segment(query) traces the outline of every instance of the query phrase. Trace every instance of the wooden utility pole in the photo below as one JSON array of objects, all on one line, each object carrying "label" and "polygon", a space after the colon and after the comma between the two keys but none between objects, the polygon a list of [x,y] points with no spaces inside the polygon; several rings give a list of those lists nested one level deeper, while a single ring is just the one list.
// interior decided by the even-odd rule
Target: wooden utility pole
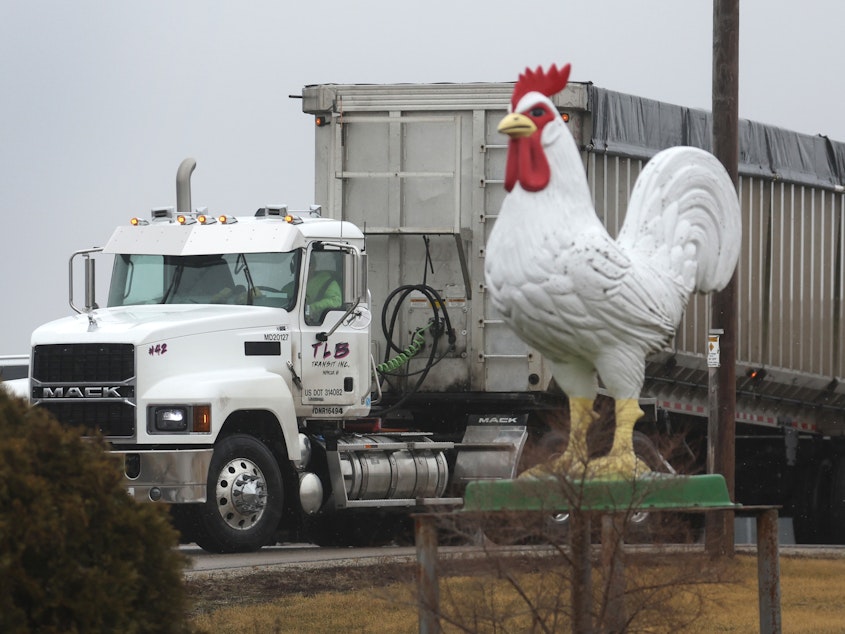
[{"label": "wooden utility pole", "polygon": [[[736,386],[737,276],[735,271],[728,286],[713,296],[711,308],[711,330],[720,331],[720,365],[710,370],[710,417],[708,429],[708,462],[714,472],[724,475],[731,500],[735,501],[735,430]],[[713,27],[712,114],[713,153],[721,161],[736,186],[738,182],[738,84],[739,0],[714,0]],[[706,525],[706,548],[711,555],[734,555],[734,514],[728,510],[708,514]]]}]

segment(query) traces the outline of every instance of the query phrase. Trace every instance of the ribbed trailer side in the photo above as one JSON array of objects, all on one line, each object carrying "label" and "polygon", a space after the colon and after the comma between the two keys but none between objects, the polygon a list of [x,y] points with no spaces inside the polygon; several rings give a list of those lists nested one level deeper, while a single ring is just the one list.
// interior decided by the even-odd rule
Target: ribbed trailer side
[{"label": "ribbed trailer side", "polygon": [[[494,220],[504,194],[502,183],[506,147],[495,127],[505,113],[512,86],[504,84],[440,85],[426,86],[321,86],[306,88],[304,110],[314,113],[330,112],[330,125],[317,129],[316,197],[330,215],[355,222],[366,234],[374,312],[379,316],[391,292],[404,286],[426,284],[441,296],[457,336],[456,345],[427,377],[421,391],[432,393],[521,393],[544,390],[547,384],[540,356],[533,353],[507,329],[488,304],[484,291],[483,268],[485,233]],[[418,293],[411,293],[402,307],[389,304],[388,322],[398,308],[396,337],[407,343],[411,331],[426,325],[431,314],[430,303]],[[377,328],[374,334],[376,358],[383,359],[388,344]],[[410,363],[412,373],[423,368],[425,353]]]},{"label": "ribbed trailer side", "polygon": [[[425,391],[525,392],[545,390],[551,378],[540,356],[517,339],[500,320],[483,292],[484,246],[502,200],[506,144],[495,128],[507,107],[511,84],[439,84],[383,86],[317,86],[304,89],[304,111],[314,114],[330,113],[330,125],[317,129],[317,198],[332,215],[356,222],[368,234],[371,285],[376,306],[397,285],[426,282],[441,291],[458,324],[459,339],[455,352],[426,380]],[[742,421],[838,434],[845,430],[845,355],[843,351],[843,287],[845,144],[744,121],[740,124],[740,198],[743,216],[743,247],[739,265],[738,382],[738,418]],[[704,112],[575,83],[555,98],[583,152],[585,169],[598,213],[613,236],[623,224],[631,190],[645,162],[659,150],[676,144],[710,148],[710,117]],[[705,356],[709,319],[709,298],[693,297],[672,347],[649,361],[645,394],[669,410],[704,415],[707,410],[707,372]],[[424,300],[399,316],[406,331],[422,324],[427,315]]]}]

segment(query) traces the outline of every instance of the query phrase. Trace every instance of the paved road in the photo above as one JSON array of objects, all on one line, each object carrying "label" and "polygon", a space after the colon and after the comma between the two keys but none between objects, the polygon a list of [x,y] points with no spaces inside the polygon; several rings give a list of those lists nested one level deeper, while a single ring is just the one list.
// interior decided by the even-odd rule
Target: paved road
[{"label": "paved road", "polygon": [[190,564],[186,571],[187,576],[201,574],[247,574],[254,571],[290,566],[300,568],[375,563],[389,559],[391,561],[415,561],[415,549],[411,547],[351,548],[321,548],[312,544],[298,543],[266,547],[257,552],[233,554],[212,554],[204,551],[194,544],[182,545],[179,549],[190,558]]},{"label": "paved road", "polygon": [[[415,547],[341,548],[323,548],[307,543],[294,543],[266,547],[257,552],[224,555],[207,553],[194,544],[180,545],[180,550],[189,557],[190,563],[186,571],[186,576],[203,575],[242,575],[261,570],[269,570],[289,567],[300,568],[359,565],[389,561],[416,561]],[[806,546],[782,545],[779,550],[782,556],[816,557],[823,558],[845,558],[845,546]],[[476,547],[449,547],[440,547],[439,552],[441,556],[457,555],[466,556],[480,550]],[[739,553],[756,554],[756,547],[752,545],[738,545],[735,550]],[[526,550],[532,547],[498,547],[502,552]],[[673,546],[679,551],[700,549],[701,545]],[[651,548],[647,546],[634,546],[633,549]]]}]

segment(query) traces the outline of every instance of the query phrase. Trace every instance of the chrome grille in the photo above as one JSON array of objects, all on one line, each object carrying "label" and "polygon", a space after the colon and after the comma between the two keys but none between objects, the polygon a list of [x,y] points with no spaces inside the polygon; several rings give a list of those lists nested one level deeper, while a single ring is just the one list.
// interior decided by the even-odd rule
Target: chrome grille
[{"label": "chrome grille", "polygon": [[99,430],[107,437],[130,437],[135,435],[135,350],[132,344],[57,344],[34,346],[32,358],[32,402],[47,409],[61,422],[67,425]]}]

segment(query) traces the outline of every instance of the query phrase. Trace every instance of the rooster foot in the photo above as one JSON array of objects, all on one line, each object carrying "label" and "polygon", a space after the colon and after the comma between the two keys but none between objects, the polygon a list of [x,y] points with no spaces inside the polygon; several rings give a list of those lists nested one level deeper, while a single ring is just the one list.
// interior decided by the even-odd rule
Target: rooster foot
[{"label": "rooster foot", "polygon": [[586,479],[610,479],[633,480],[643,477],[651,472],[650,468],[631,450],[613,453],[592,460],[588,463],[585,475]]},{"label": "rooster foot", "polygon": [[550,459],[534,466],[520,474],[520,478],[529,478],[568,477],[572,479],[579,479],[583,477],[587,463],[587,431],[597,417],[593,409],[593,399],[589,398],[572,397],[569,401],[570,417],[570,432],[568,444],[565,452]]},{"label": "rooster foot", "polygon": [[543,462],[539,463],[524,471],[517,477],[521,478],[537,478],[560,477],[566,477],[569,473],[569,466],[571,462],[571,458],[567,453],[559,454]]},{"label": "rooster foot", "polygon": [[637,458],[633,446],[633,430],[637,421],[643,414],[637,399],[617,399],[615,403],[615,410],[616,428],[613,444],[609,453],[605,456],[589,461],[585,478],[619,479],[632,480],[650,473],[649,467],[641,460]]},{"label": "rooster foot", "polygon": [[536,465],[522,472],[518,477],[520,479],[531,478],[535,479],[564,478],[571,480],[609,479],[632,480],[643,477],[651,472],[650,468],[631,451],[612,455],[602,456],[585,463],[565,454],[556,458]]},{"label": "rooster foot", "polygon": [[573,452],[566,451],[562,454],[552,458],[546,461],[535,465],[521,473],[518,478],[532,478],[565,477],[572,479],[581,479],[585,474],[589,464],[582,459],[577,458]]},{"label": "rooster foot", "polygon": [[550,461],[539,463],[522,472],[518,475],[518,479],[541,479],[561,475],[555,471],[555,460],[550,460]]}]

